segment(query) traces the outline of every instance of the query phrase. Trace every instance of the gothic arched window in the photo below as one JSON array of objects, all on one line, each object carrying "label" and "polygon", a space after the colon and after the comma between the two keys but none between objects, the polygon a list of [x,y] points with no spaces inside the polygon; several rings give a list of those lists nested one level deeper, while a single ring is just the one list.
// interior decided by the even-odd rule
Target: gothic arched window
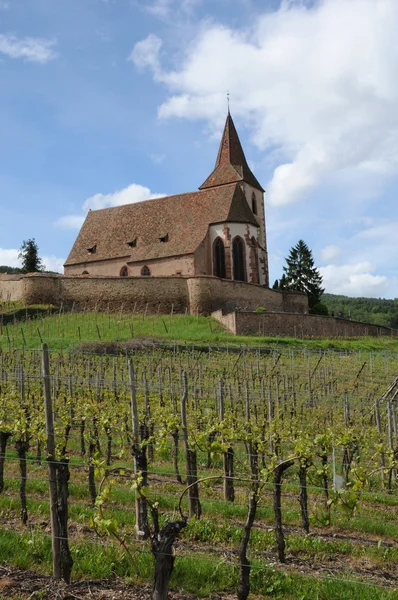
[{"label": "gothic arched window", "polygon": [[252,211],[254,215],[257,215],[257,200],[254,192],[253,191],[252,198]]},{"label": "gothic arched window", "polygon": [[244,243],[241,237],[236,236],[233,241],[232,245],[233,265],[233,274],[234,280],[241,281],[246,281],[245,264],[245,258]]},{"label": "gothic arched window", "polygon": [[221,238],[217,237],[213,245],[213,274],[217,277],[224,278],[226,277],[225,258],[225,251],[224,244]]},{"label": "gothic arched window", "polygon": [[149,267],[146,265],[142,267],[141,272],[141,276],[150,276],[151,274]]},{"label": "gothic arched window", "polygon": [[127,266],[123,266],[120,271],[120,276],[124,277],[127,276],[128,276],[128,268]]}]

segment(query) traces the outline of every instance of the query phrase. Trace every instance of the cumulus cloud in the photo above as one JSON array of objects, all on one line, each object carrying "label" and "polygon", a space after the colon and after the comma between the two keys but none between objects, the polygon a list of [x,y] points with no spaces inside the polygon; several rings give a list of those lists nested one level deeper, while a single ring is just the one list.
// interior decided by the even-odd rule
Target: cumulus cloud
[{"label": "cumulus cloud", "polygon": [[374,269],[373,264],[366,262],[341,265],[337,266],[332,264],[325,267],[321,267],[319,270],[323,278],[323,285],[327,293],[340,294],[355,297],[377,297],[384,296],[388,290],[391,283],[387,277],[383,275],[375,275],[371,273]]},{"label": "cumulus cloud", "polygon": [[339,247],[335,245],[328,245],[321,250],[320,255],[322,262],[329,263],[335,263],[339,261],[341,255],[341,251]]},{"label": "cumulus cloud", "polygon": [[163,197],[166,194],[152,193],[150,189],[144,186],[137,184],[132,184],[121,190],[108,194],[98,193],[88,198],[83,205],[83,211],[87,212],[90,209],[94,210],[127,204],[140,202],[145,200]]},{"label": "cumulus cloud", "polygon": [[[21,263],[18,257],[19,251],[18,249],[6,249],[0,248],[0,265],[12,267],[21,267]],[[48,256],[41,256],[44,266],[45,270],[52,271],[59,273],[63,272],[63,265],[66,259],[62,258],[59,258],[53,255]]]},{"label": "cumulus cloud", "polygon": [[165,194],[151,192],[150,188],[137,184],[132,184],[127,187],[117,191],[107,194],[98,193],[86,199],[82,206],[83,214],[77,215],[67,215],[60,218],[54,222],[54,226],[69,229],[79,229],[84,221],[86,215],[89,210],[95,210],[112,207],[163,197]]},{"label": "cumulus cloud", "polygon": [[0,264],[5,266],[16,267],[20,267],[20,260],[19,262],[18,255],[19,251],[15,249],[6,249],[0,248]]},{"label": "cumulus cloud", "polygon": [[158,110],[161,118],[178,117],[207,120],[212,128],[219,125],[225,113],[225,91],[230,89],[233,114],[251,130],[253,142],[262,150],[271,149],[276,160],[273,176],[267,187],[269,202],[277,205],[288,204],[299,200],[324,181],[349,169],[360,179],[366,172],[382,178],[398,171],[398,78],[398,43],[396,32],[398,17],[398,1],[392,0],[316,0],[312,2],[282,2],[278,11],[260,14],[252,27],[231,28],[212,22],[205,22],[196,35],[180,53],[180,62],[173,71],[163,68],[159,61],[160,39],[150,36],[135,46],[131,58],[137,66],[151,68],[156,80],[166,84],[170,94]]},{"label": "cumulus cloud", "polygon": [[23,38],[18,38],[13,35],[7,34],[0,34],[0,54],[3,54],[13,59],[22,59],[29,62],[35,62],[44,64],[52,60],[57,56],[53,48],[56,42],[48,39],[27,37]]}]

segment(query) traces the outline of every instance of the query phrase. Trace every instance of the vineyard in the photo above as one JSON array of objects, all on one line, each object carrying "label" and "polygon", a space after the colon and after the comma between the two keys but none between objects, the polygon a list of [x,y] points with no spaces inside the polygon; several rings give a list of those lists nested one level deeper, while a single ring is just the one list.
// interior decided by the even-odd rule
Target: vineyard
[{"label": "vineyard", "polygon": [[[180,597],[247,598],[250,590],[252,597],[297,598],[397,598],[398,576],[398,435],[397,420],[398,384],[398,358],[397,354],[265,349],[222,351],[193,347],[148,348],[115,355],[86,351],[8,348],[6,343],[0,354],[0,562],[6,566],[11,588],[0,590],[8,598],[48,597],[12,594],[13,569],[28,569],[74,582],[89,579],[126,581],[123,598],[167,598],[167,587]],[[136,590],[148,590],[141,597]]]}]

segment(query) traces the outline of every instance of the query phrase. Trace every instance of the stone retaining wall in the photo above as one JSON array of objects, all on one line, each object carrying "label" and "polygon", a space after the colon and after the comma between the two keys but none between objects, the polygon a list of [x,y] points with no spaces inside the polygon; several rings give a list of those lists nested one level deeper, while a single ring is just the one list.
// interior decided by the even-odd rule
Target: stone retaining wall
[{"label": "stone retaining wall", "polygon": [[299,338],[321,338],[373,336],[398,336],[398,331],[393,329],[346,319],[318,315],[285,313],[263,313],[233,312],[226,314],[221,311],[217,311],[211,315],[220,322],[234,334],[241,335],[281,336]]}]

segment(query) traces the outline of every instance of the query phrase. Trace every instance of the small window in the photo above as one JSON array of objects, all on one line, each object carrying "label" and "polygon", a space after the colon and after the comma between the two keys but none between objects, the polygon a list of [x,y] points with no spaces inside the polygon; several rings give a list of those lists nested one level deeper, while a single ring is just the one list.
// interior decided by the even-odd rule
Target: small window
[{"label": "small window", "polygon": [[95,254],[96,252],[97,247],[96,244],[90,248],[87,249],[89,255],[90,254]]},{"label": "small window", "polygon": [[90,273],[86,270],[82,272],[82,275],[87,275]]},{"label": "small window", "polygon": [[257,215],[257,200],[254,192],[253,191],[252,198],[252,211],[254,215]]},{"label": "small window", "polygon": [[120,271],[120,276],[123,277],[129,276],[128,275],[128,268],[127,266],[123,266]]},{"label": "small window", "polygon": [[160,242],[165,243],[169,241],[169,237],[168,233],[164,235],[159,237]]},{"label": "small window", "polygon": [[146,265],[142,267],[141,272],[141,276],[150,276],[151,274],[149,267]]},{"label": "small window", "polygon": [[137,238],[134,238],[133,240],[127,243],[129,247],[134,248],[136,247],[137,243]]}]

